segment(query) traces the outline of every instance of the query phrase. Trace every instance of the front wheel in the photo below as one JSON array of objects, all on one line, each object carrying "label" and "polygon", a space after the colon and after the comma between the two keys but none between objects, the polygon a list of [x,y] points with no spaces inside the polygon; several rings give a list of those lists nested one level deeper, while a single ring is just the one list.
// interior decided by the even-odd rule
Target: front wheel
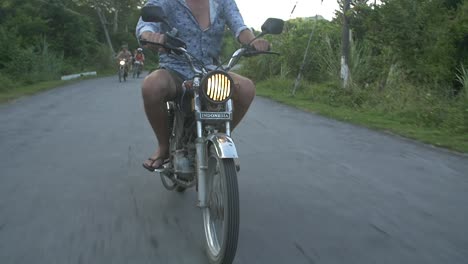
[{"label": "front wheel", "polygon": [[135,78],[136,78],[138,70],[138,65],[134,64],[133,69],[132,75],[134,79]]},{"label": "front wheel", "polygon": [[207,207],[202,209],[203,215],[204,227],[206,240],[205,240],[207,256],[212,264],[230,264],[234,260],[237,248],[239,228],[239,204],[238,187],[235,163],[233,159],[220,159],[212,146],[209,151],[208,160],[207,183]]}]

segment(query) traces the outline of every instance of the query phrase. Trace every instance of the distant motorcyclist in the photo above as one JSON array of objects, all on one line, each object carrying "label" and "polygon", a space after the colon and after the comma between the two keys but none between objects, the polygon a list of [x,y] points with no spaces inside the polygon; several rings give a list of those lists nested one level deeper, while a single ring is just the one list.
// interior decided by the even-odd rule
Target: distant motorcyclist
[{"label": "distant motorcyclist", "polygon": [[143,55],[143,50],[142,48],[138,48],[135,56],[135,61],[137,61],[141,62],[142,66],[143,65],[145,58],[144,53]]},{"label": "distant motorcyclist", "polygon": [[129,67],[132,57],[133,57],[131,53],[128,49],[128,46],[125,44],[121,46],[121,50],[120,51],[117,55],[117,64],[119,64],[120,60],[125,59],[126,64],[125,65],[125,75],[127,75]]},{"label": "distant motorcyclist", "polygon": [[142,48],[138,48],[137,50],[134,58],[135,62],[139,62],[141,66],[142,69],[144,64],[145,59],[144,52],[143,54],[143,50]]},{"label": "distant motorcyclist", "polygon": [[132,58],[132,54],[131,53],[128,49],[128,47],[127,45],[123,45],[122,44],[121,49],[117,55],[117,58],[118,60],[125,59],[128,61]]}]

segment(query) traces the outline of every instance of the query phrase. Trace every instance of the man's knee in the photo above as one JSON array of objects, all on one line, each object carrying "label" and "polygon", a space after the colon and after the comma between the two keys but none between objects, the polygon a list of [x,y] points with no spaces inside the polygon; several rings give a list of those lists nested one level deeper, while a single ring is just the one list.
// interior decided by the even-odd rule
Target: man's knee
[{"label": "man's knee", "polygon": [[239,86],[240,92],[239,90],[240,96],[240,98],[244,99],[246,101],[252,101],[255,96],[255,85],[253,81],[247,78],[242,78],[239,82]]},{"label": "man's knee", "polygon": [[145,78],[142,85],[142,91],[143,97],[148,97],[148,96],[166,99],[170,95],[171,83],[171,77],[166,70],[157,70],[152,73]]}]

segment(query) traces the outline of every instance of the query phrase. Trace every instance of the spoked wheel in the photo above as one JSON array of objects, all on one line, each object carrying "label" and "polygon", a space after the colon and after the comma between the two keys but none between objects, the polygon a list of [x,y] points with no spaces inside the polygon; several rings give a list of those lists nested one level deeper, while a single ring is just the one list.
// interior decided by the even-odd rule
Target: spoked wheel
[{"label": "spoked wheel", "polygon": [[137,70],[138,66],[136,65],[133,66],[132,77],[135,78],[136,78],[138,69]]},{"label": "spoked wheel", "polygon": [[207,208],[203,208],[203,217],[206,240],[206,249],[208,257],[211,263],[218,264],[230,264],[234,260],[237,248],[239,227],[239,206],[238,187],[235,164],[233,159],[222,159],[218,157],[214,147],[211,147],[209,151],[208,160],[207,187]]}]

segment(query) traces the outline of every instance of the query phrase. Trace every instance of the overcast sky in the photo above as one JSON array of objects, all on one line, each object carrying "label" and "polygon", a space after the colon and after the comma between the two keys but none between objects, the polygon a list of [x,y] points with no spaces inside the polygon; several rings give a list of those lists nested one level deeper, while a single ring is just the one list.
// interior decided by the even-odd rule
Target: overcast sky
[{"label": "overcast sky", "polygon": [[323,0],[323,4],[320,0],[236,0],[236,2],[247,26],[252,27],[259,30],[263,22],[269,17],[280,18],[286,20],[290,18],[290,14],[296,2],[298,2],[291,18],[300,17],[309,17],[318,14],[329,20],[331,20],[334,16],[334,10],[338,9],[338,4],[336,0]]}]

